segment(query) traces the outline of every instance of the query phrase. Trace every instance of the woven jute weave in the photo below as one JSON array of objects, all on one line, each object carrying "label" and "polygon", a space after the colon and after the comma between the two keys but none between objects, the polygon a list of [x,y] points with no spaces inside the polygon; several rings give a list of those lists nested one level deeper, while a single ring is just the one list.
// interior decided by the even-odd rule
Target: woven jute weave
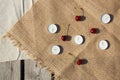
[{"label": "woven jute weave", "polygon": [[[38,62],[41,66],[45,68],[51,73],[55,73],[55,79],[58,80],[120,80],[120,0],[38,0],[28,12],[18,21],[15,25],[5,36],[5,37],[9,37],[13,42],[13,44],[22,50],[34,60]],[[58,45],[62,46],[64,50],[63,50],[62,54],[58,55],[52,55],[50,51],[50,47],[54,45]],[[48,25],[52,24],[52,23],[60,25],[60,29],[59,33],[53,34],[51,34],[47,31]],[[108,24],[103,24],[100,19],[102,14],[105,14],[103,13],[108,13],[112,15],[113,15],[113,20]],[[73,41],[74,36],[79,34],[85,36],[85,40],[84,44],[80,45],[75,45]],[[110,44],[110,47],[106,50],[102,50],[98,48],[98,44],[100,40],[108,40]],[[67,33],[68,25],[70,25],[68,34],[73,38],[70,40],[65,42],[60,39],[62,35],[64,35]],[[87,18],[83,21],[79,22],[75,21],[75,16],[78,15],[83,15],[83,10],[82,12],[81,7],[84,11],[84,16]],[[77,65],[76,62],[79,59],[87,59],[89,63],[82,65]],[[94,27],[99,28],[100,32],[97,34],[92,34],[90,33],[90,29]]]}]

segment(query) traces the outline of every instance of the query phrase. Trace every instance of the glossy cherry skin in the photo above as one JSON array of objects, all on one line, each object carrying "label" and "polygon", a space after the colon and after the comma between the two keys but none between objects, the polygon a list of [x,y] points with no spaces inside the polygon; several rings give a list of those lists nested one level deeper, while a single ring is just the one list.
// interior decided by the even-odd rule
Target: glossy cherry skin
[{"label": "glossy cherry skin", "polygon": [[97,33],[97,29],[95,28],[91,28],[90,32],[93,34],[96,34]]},{"label": "glossy cherry skin", "polygon": [[80,59],[79,60],[78,59],[76,63],[78,64],[76,65],[81,65],[82,64],[82,60]]},{"label": "glossy cherry skin", "polygon": [[64,41],[68,40],[67,39],[67,36],[61,36],[61,40]]},{"label": "glossy cherry skin", "polygon": [[82,16],[75,16],[75,20],[77,21],[81,21],[82,20]]}]

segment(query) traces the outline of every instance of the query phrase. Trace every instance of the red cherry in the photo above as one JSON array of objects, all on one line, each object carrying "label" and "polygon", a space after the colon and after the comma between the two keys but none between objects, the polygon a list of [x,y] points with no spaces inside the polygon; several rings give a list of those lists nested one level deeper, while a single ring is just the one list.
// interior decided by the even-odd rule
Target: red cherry
[{"label": "red cherry", "polygon": [[77,21],[81,21],[82,16],[81,18],[81,16],[76,16],[75,19]]},{"label": "red cherry", "polygon": [[81,65],[82,64],[82,60],[80,58],[77,62],[77,65]]},{"label": "red cherry", "polygon": [[66,36],[62,36],[61,39],[64,41],[66,41]]},{"label": "red cherry", "polygon": [[89,31],[94,34],[97,33],[97,29],[95,28],[93,28]]}]

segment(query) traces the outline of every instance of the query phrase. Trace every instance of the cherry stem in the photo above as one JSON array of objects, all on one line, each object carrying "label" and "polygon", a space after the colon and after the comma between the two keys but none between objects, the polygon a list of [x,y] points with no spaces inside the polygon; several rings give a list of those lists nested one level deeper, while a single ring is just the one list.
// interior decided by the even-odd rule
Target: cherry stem
[{"label": "cherry stem", "polygon": [[84,17],[84,9],[83,8],[79,8],[82,10],[83,14]]},{"label": "cherry stem", "polygon": [[67,30],[67,37],[68,35],[70,25],[69,23]]}]

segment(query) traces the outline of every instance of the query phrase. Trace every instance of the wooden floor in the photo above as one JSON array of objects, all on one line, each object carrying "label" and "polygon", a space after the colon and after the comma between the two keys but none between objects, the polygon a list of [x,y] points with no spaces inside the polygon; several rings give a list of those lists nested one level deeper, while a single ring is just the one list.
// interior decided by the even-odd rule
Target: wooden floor
[{"label": "wooden floor", "polygon": [[47,71],[45,69],[41,69],[37,67],[37,63],[33,61],[29,60],[24,60],[20,61],[16,61],[4,62],[0,63],[0,80],[52,80],[51,74],[50,76]]},{"label": "wooden floor", "polygon": [[[0,80],[51,80],[51,76],[49,75],[48,74],[46,70],[38,68],[36,64],[36,62],[29,60],[25,60],[29,58],[22,52],[17,48],[16,47],[12,45],[11,41],[2,37],[3,35],[4,34],[10,30],[14,25],[21,17],[24,14],[28,11],[37,0],[0,0],[0,11],[3,11],[1,12],[0,13]],[[24,61],[20,61],[18,60],[23,60],[24,58]],[[13,61],[13,60],[17,60],[18,61]],[[9,62],[6,62],[7,61]]]}]

